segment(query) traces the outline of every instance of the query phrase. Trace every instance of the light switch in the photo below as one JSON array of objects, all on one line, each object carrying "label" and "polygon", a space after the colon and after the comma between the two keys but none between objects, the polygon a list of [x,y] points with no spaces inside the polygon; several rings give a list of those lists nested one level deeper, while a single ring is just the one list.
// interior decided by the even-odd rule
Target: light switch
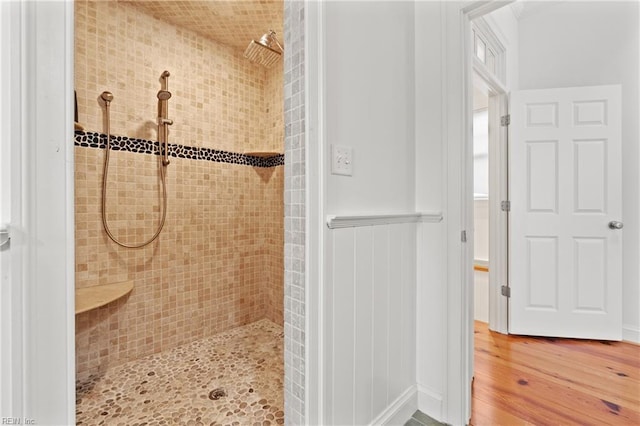
[{"label": "light switch", "polygon": [[332,145],[332,151],[331,174],[337,175],[352,176],[353,172],[352,157],[352,147],[336,145]]}]

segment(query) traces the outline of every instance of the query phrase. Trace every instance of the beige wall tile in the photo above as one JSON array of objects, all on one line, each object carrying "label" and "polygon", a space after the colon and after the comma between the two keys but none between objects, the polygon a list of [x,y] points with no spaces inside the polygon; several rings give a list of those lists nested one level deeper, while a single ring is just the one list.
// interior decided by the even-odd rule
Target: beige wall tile
[{"label": "beige wall tile", "polygon": [[[100,213],[104,150],[76,146],[76,284],[78,288],[133,279],[135,288],[129,296],[102,308],[76,316],[76,352],[78,377],[86,377],[114,365],[264,318],[283,324],[283,167],[261,168],[206,161],[172,158],[167,173],[168,210],[166,224],[158,240],[143,249],[123,249],[111,242],[103,230]],[[160,73],[166,69],[171,72],[169,114],[175,123],[170,129],[170,143],[234,151],[283,151],[282,66],[267,70],[247,62],[242,53],[151,17],[121,2],[77,2],[76,7],[76,85],[80,120],[89,131],[104,131],[103,107],[96,101],[103,90],[113,91],[112,134],[157,140],[155,123]],[[126,242],[137,243],[149,238],[157,227],[162,207],[158,156],[112,151],[108,182],[107,217],[113,233]]]}]

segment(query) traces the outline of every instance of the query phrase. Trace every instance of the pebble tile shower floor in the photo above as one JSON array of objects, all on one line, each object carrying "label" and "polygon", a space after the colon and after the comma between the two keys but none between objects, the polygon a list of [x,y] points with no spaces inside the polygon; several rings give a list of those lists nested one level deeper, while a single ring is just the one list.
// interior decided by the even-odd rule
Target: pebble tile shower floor
[{"label": "pebble tile shower floor", "polygon": [[148,356],[107,370],[104,375],[76,383],[76,420],[78,425],[257,425],[262,426],[284,424],[283,383],[284,368],[283,355],[283,328],[264,319],[244,326],[161,353]]}]

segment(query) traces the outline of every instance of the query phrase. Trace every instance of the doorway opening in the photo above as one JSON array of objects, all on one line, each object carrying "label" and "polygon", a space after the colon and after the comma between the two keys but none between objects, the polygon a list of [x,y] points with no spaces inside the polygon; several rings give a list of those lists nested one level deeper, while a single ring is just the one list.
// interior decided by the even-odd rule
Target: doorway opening
[{"label": "doorway opening", "polygon": [[484,323],[489,323],[489,201],[490,197],[489,188],[489,91],[486,83],[474,72],[473,103],[473,147],[474,181],[473,217],[474,221],[474,275],[473,289],[474,295],[474,320]]},{"label": "doorway opening", "polygon": [[[602,82],[597,75],[578,88],[579,82],[572,80],[550,83],[542,82],[528,70],[528,79],[520,79],[522,86],[514,85],[508,87],[514,91],[510,100],[510,107],[514,114],[510,121],[511,131],[519,137],[511,147],[501,146],[504,163],[491,163],[491,142],[488,143],[490,171],[497,164],[499,172],[504,173],[502,196],[494,197],[491,177],[486,196],[491,211],[489,225],[485,220],[486,215],[477,207],[484,194],[476,183],[482,177],[480,147],[473,146],[476,181],[473,192],[476,277],[482,267],[483,238],[488,233],[489,247],[487,285],[480,278],[472,285],[476,293],[475,318],[490,324],[475,332],[485,335],[486,346],[476,353],[486,355],[496,348],[516,352],[516,346],[525,338],[514,336],[501,336],[488,330],[507,333],[507,318],[513,334],[536,335],[540,332],[522,332],[515,314],[526,311],[545,311],[552,314],[567,306],[571,314],[580,314],[583,322],[589,313],[620,310],[601,308],[607,300],[619,299],[618,293],[610,292],[606,285],[617,279],[599,279],[616,266],[601,260],[622,257],[601,255],[606,247],[610,247],[611,231],[607,228],[616,229],[617,191],[615,175],[605,174],[620,168],[620,162],[612,162],[610,158],[617,158],[617,135],[613,129],[617,123],[619,100],[614,86],[598,86],[609,82]],[[470,37],[467,51],[475,53],[467,58],[468,89],[473,88],[473,104],[474,142],[484,129],[483,114],[490,91],[483,90],[483,85],[492,83],[478,64],[477,42]],[[514,282],[521,290],[516,296],[526,299],[526,303],[516,303],[516,297],[511,298],[512,315],[507,315],[507,298],[501,295],[500,286],[507,285],[509,254],[506,243],[509,226],[513,232],[511,254],[521,262],[512,262]],[[475,373],[486,376],[486,368],[507,368],[512,380],[525,353],[517,357],[493,355],[484,359],[484,372],[479,362]],[[556,351],[566,347],[574,348],[590,342],[541,337],[532,339],[528,351],[540,342],[549,346],[545,349]],[[556,319],[541,336],[552,336],[600,338],[593,334],[597,327],[591,327],[589,336],[567,334]],[[567,230],[577,223],[584,227],[566,234],[531,225],[539,223],[545,225],[553,219],[564,224],[558,229]],[[494,256],[493,236],[497,228],[505,231],[503,256]],[[532,396],[554,400],[546,391],[536,391],[526,378],[517,378],[514,387],[527,386]],[[523,368],[538,371],[545,368],[543,359],[530,357]],[[492,283],[491,272],[503,274],[487,301],[482,298]],[[490,300],[495,300],[504,307],[502,316],[494,319]],[[548,368],[552,382],[565,374],[551,362]],[[599,215],[596,233],[587,233],[587,220]],[[624,352],[624,345],[604,343],[610,350],[606,356],[611,356],[619,348]],[[512,154],[509,166],[512,191],[507,191],[507,154]],[[580,383],[579,371],[565,375],[571,383]],[[491,327],[491,322],[504,317],[503,329]],[[504,217],[503,227],[493,227],[495,217]],[[601,251],[586,252],[587,243],[590,247],[602,247]],[[613,392],[602,396],[601,401],[618,396]],[[569,267],[560,268],[562,259],[570,259]],[[488,110],[486,119],[490,125],[495,119]],[[497,133],[504,133],[506,143],[506,129],[498,124]],[[505,213],[499,210],[511,210],[510,224]],[[529,321],[540,330],[541,321]],[[502,201],[511,201],[514,206],[502,206]],[[539,271],[554,271],[543,278]],[[610,378],[613,389],[617,379],[613,374]],[[585,155],[591,149],[599,153],[592,156]],[[558,279],[558,270],[563,272],[565,279]],[[560,290],[560,282],[571,284]],[[587,105],[593,118],[587,119]],[[471,107],[466,117],[471,123]],[[504,272],[497,264],[504,262]],[[544,249],[539,249],[540,243],[547,244]],[[563,243],[566,250],[558,254]],[[542,303],[540,294],[548,298]],[[560,129],[566,133],[558,134],[555,129]],[[472,200],[469,189],[466,196]],[[476,380],[474,402],[478,384]],[[475,21],[470,22],[473,31]],[[594,346],[602,349],[602,343]],[[577,362],[567,360],[568,365]],[[492,133],[489,127],[488,140]],[[575,133],[582,130],[589,133]]]},{"label": "doorway opening", "polygon": [[472,60],[473,108],[471,121],[473,125],[473,192],[474,248],[473,263],[474,319],[488,323],[491,330],[507,333],[507,299],[501,295],[501,287],[507,285],[508,248],[507,246],[508,224],[503,202],[508,200],[507,186],[507,128],[502,121],[507,114],[508,107],[507,102],[508,90],[503,83],[506,79],[506,49],[486,20],[481,17],[471,21],[473,54]]}]

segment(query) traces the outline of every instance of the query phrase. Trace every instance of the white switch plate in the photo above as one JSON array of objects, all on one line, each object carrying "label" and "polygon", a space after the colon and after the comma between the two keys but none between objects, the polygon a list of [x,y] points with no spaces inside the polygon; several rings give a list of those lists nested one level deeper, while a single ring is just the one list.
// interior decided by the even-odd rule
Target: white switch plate
[{"label": "white switch plate", "polygon": [[353,172],[352,155],[352,147],[336,145],[332,145],[332,150],[331,173],[337,175],[352,176]]}]

